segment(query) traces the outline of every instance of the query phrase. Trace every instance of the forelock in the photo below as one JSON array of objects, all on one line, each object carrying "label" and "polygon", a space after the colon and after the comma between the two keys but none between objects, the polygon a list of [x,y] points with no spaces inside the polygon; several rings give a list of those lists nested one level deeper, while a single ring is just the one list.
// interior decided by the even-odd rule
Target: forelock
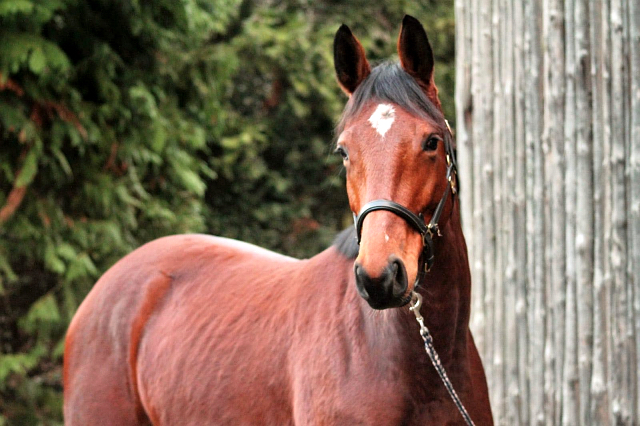
[{"label": "forelock", "polygon": [[347,103],[335,131],[336,138],[340,135],[349,121],[360,113],[364,106],[373,101],[393,103],[407,112],[423,119],[444,131],[444,118],[441,112],[431,101],[415,79],[403,70],[398,63],[385,62],[375,67],[367,78],[360,84]]}]

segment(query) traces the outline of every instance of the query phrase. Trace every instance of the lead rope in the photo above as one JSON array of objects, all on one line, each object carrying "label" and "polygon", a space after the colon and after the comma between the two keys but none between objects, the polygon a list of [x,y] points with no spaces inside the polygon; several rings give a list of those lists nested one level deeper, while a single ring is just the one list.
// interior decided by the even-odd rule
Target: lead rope
[{"label": "lead rope", "polygon": [[422,304],[422,296],[416,292],[412,292],[412,297],[409,309],[413,312],[420,326],[420,334],[425,343],[425,349],[432,363],[439,375],[449,394],[468,426],[475,426],[468,413],[459,398],[449,379],[437,353],[433,345],[433,339],[428,329],[424,323],[424,319],[420,313],[420,308]]}]

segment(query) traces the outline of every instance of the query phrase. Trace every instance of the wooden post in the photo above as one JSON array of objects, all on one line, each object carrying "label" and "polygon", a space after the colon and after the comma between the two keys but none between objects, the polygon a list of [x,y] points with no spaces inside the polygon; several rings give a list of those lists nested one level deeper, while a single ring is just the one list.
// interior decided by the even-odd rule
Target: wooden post
[{"label": "wooden post", "polygon": [[629,183],[628,201],[629,237],[628,276],[629,280],[628,284],[634,293],[632,316],[633,334],[635,338],[635,349],[632,348],[632,362],[635,357],[635,367],[633,366],[635,373],[635,379],[632,383],[635,398],[632,402],[635,408],[634,418],[637,419],[640,415],[640,356],[640,3],[636,0],[628,0],[629,10],[630,50],[630,102],[630,124],[628,157]]},{"label": "wooden post", "polygon": [[469,241],[473,283],[472,325],[487,373],[496,424],[599,424],[640,424],[640,185],[640,1],[631,0],[456,0],[457,38],[457,131],[463,196],[462,201],[464,228]]}]

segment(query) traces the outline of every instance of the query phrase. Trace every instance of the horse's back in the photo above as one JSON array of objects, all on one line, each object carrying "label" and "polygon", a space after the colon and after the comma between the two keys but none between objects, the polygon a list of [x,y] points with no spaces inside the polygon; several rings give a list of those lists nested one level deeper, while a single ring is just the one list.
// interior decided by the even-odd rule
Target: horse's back
[{"label": "horse's back", "polygon": [[[119,261],[101,277],[80,307],[69,328],[66,340],[64,374],[65,398],[65,419],[67,424],[91,424],[100,419],[101,424],[148,424],[149,401],[139,396],[153,394],[157,385],[143,381],[148,378],[138,371],[139,366],[152,366],[147,372],[160,369],[175,379],[195,364],[206,369],[206,361],[189,358],[206,357],[207,353],[188,345],[205,344],[200,337],[213,338],[228,331],[238,312],[237,308],[250,287],[252,298],[271,298],[274,291],[268,287],[275,275],[282,276],[282,271],[295,271],[298,261],[248,244],[222,238],[200,235],[182,235],[162,238],[144,245]],[[175,359],[161,365],[163,349],[182,356],[185,366],[175,364]],[[168,379],[151,374],[150,381]],[[140,362],[139,356],[145,356],[145,362]],[[195,388],[199,377],[193,377]]]}]

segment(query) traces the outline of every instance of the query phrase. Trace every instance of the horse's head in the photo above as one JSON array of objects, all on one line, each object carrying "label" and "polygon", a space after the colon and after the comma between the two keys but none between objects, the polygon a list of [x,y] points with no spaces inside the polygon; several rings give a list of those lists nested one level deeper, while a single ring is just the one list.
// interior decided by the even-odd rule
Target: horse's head
[{"label": "horse's head", "polygon": [[422,26],[415,18],[405,15],[398,41],[399,64],[385,63],[371,69],[359,42],[345,25],[340,27],[334,40],[334,58],[338,81],[343,89],[350,97],[339,125],[336,152],[342,155],[347,173],[347,188],[350,205],[359,226],[360,251],[355,263],[356,282],[359,293],[373,308],[382,309],[401,306],[407,303],[425,264],[424,246],[431,246],[431,232],[421,235],[418,229],[431,219],[440,204],[443,212],[440,227],[452,208],[447,172],[451,173],[450,136],[441,110],[438,92],[433,79],[434,58],[427,36]]}]

